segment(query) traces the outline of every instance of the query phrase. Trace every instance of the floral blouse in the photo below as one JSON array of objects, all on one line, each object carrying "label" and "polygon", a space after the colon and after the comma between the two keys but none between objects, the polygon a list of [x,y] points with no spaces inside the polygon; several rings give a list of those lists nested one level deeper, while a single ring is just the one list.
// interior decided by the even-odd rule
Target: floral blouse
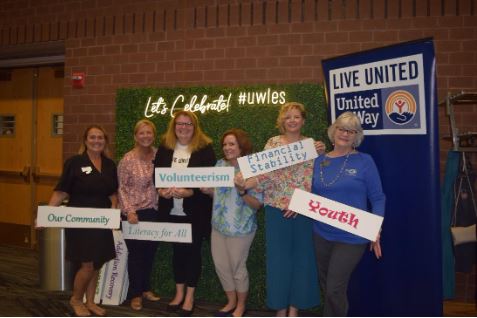
[{"label": "floral blouse", "polygon": [[119,184],[118,195],[119,207],[124,214],[134,211],[151,208],[157,209],[157,201],[158,203],[157,193],[153,181],[154,166],[152,161],[147,161],[143,160],[133,151],[128,151],[121,160],[118,165],[118,174]]},{"label": "floral blouse", "polygon": [[[255,231],[257,227],[256,210],[247,205],[243,199],[238,193],[237,188],[225,187],[215,188],[214,194],[212,218],[212,227],[217,231],[226,236],[240,236],[249,234]],[[261,194],[249,189],[248,194],[256,198],[261,202],[263,202],[263,196]],[[228,162],[222,159],[217,162],[216,167],[231,166]],[[235,173],[239,172],[239,168],[235,166]]]},{"label": "floral blouse", "polygon": [[[257,176],[258,182],[257,191],[264,192],[264,204],[283,210],[287,209],[292,195],[295,188],[298,188],[308,192],[311,192],[311,187],[313,171],[313,160],[308,161]],[[268,140],[263,150],[265,150],[285,145],[282,141],[281,135],[272,137]]]}]

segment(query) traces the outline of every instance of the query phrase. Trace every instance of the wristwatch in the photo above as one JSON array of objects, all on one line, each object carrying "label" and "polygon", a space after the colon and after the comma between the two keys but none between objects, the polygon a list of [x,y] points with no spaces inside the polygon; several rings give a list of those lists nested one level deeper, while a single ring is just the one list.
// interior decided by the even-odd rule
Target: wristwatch
[{"label": "wristwatch", "polygon": [[247,194],[247,190],[242,191],[244,192],[238,192],[239,196],[243,197],[244,196]]}]

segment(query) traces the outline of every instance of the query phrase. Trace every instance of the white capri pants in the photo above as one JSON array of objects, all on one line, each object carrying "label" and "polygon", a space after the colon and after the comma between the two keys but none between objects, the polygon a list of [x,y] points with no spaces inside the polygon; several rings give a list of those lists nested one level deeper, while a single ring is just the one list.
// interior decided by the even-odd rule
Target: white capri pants
[{"label": "white capri pants", "polygon": [[211,251],[217,274],[224,290],[227,291],[248,292],[249,286],[249,277],[246,265],[250,247],[253,241],[255,235],[255,231],[247,235],[233,237],[224,235],[212,228],[211,241]]}]

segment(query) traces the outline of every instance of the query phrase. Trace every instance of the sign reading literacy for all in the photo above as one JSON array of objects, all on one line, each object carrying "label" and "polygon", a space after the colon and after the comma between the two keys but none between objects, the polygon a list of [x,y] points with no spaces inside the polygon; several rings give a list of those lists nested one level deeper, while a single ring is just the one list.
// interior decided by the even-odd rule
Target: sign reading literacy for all
[{"label": "sign reading literacy for all", "polygon": [[380,230],[383,221],[383,217],[358,209],[352,207],[299,189],[295,189],[288,208],[293,211],[319,221],[340,229],[367,239],[374,242]]},{"label": "sign reading literacy for all", "polygon": [[175,242],[184,243],[192,243],[192,232],[190,223],[178,223],[156,222],[139,222],[136,224],[131,224],[126,221],[122,221],[122,231],[124,239],[126,239],[157,241]]},{"label": "sign reading literacy for all", "polygon": [[234,167],[193,167],[191,168],[155,168],[155,184],[156,188],[167,188],[171,187],[186,188],[215,187],[234,187]]},{"label": "sign reading literacy for all", "polygon": [[50,227],[73,228],[89,228],[112,229],[118,229],[120,226],[120,209],[94,208],[62,207],[44,206],[38,206],[37,225],[39,227]]},{"label": "sign reading literacy for all", "polygon": [[310,160],[315,159],[318,155],[315,148],[313,138],[308,138],[303,140],[278,147],[269,149],[263,151],[238,158],[238,161],[242,175],[245,179],[297,164]]}]

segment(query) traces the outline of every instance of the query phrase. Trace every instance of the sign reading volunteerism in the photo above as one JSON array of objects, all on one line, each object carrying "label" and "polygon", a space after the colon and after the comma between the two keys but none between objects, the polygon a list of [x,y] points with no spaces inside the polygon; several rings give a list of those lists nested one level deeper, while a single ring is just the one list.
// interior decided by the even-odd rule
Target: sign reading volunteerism
[{"label": "sign reading volunteerism", "polygon": [[155,168],[155,184],[156,188],[167,188],[171,187],[186,188],[215,187],[234,187],[234,167],[193,167],[191,168]]},{"label": "sign reading volunteerism", "polygon": [[39,206],[38,209],[37,222],[37,226],[42,227],[82,228],[118,229],[120,226],[120,209],[94,208],[61,207],[45,206]]},{"label": "sign reading volunteerism", "polygon": [[315,148],[313,138],[308,138],[303,140],[278,147],[269,149],[263,151],[238,158],[238,161],[242,175],[245,179],[297,164],[303,162],[314,159],[319,156],[318,155]]},{"label": "sign reading volunteerism", "polygon": [[290,210],[340,229],[367,239],[374,242],[380,230],[383,221],[383,217],[325,198],[321,196],[304,191],[300,189],[295,189],[288,207]]}]

